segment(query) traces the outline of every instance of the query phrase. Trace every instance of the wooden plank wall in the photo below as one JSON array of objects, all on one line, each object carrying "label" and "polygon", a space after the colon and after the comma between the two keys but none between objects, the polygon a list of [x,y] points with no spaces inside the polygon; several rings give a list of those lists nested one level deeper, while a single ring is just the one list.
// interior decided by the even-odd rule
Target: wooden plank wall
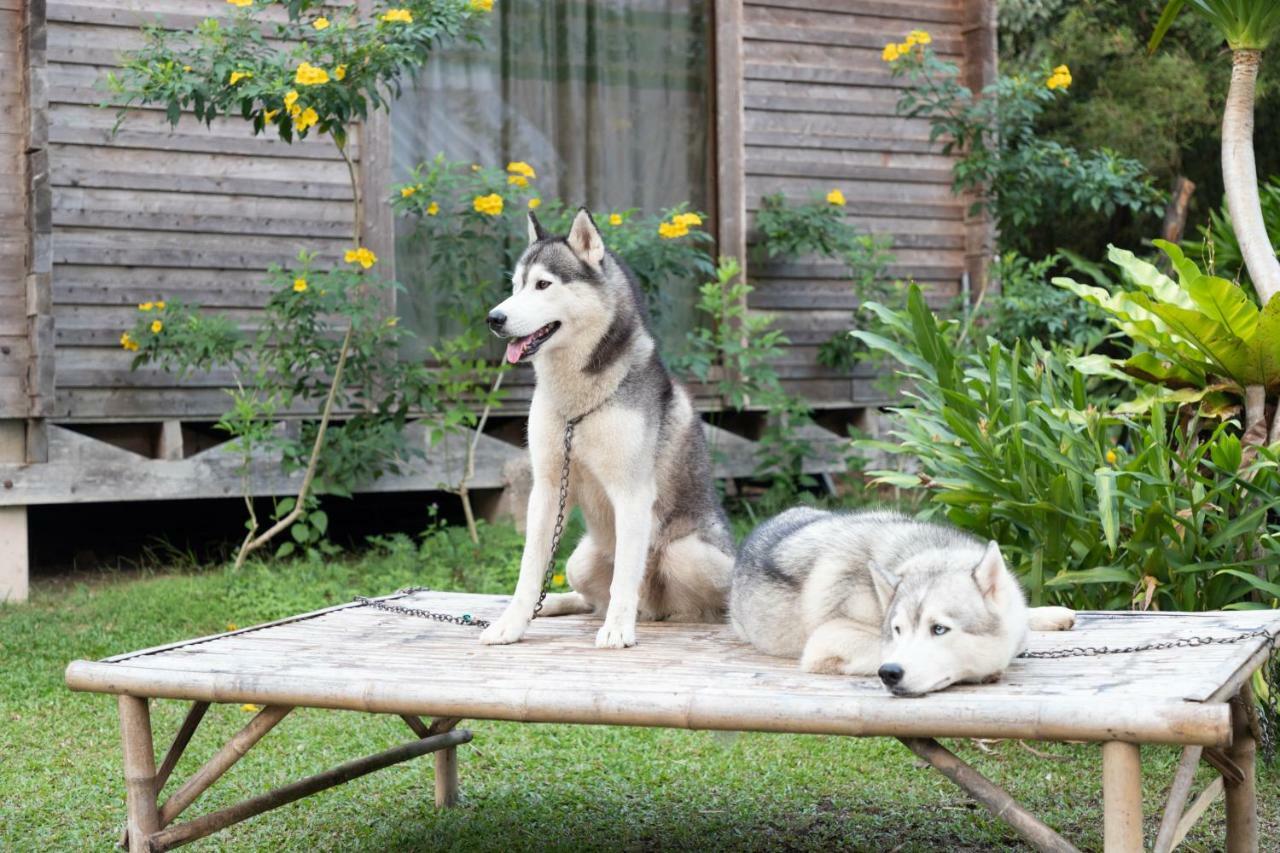
[{"label": "wooden plank wall", "polygon": [[120,332],[133,324],[137,302],[166,297],[216,307],[250,326],[266,296],[262,275],[270,263],[288,263],[302,248],[336,259],[350,243],[351,194],[345,167],[327,136],[290,144],[253,133],[240,119],[215,122],[210,129],[188,116],[171,132],[160,109],[134,109],[113,138],[114,110],[98,108],[105,95],[99,83],[123,50],[140,46],[143,23],[189,28],[206,17],[226,15],[232,9],[222,0],[48,0],[49,155],[52,187],[53,300],[56,334],[56,416],[61,420],[95,421],[214,417],[226,409],[225,374],[197,374],[180,382],[158,370],[129,371],[130,355],[119,347]]},{"label": "wooden plank wall", "polygon": [[[759,209],[761,196],[779,192],[798,202],[838,187],[845,195],[849,220],[864,231],[891,238],[896,261],[888,270],[893,279],[913,279],[928,289],[936,305],[958,296],[966,266],[966,203],[951,194],[951,160],[928,142],[928,121],[897,117],[895,108],[902,86],[880,57],[884,45],[919,27],[932,33],[934,48],[946,59],[963,63],[965,0],[833,0],[746,0],[741,11],[745,161],[745,203],[750,216]],[[750,278],[756,288],[749,306],[774,313],[793,344],[780,370],[793,389],[820,406],[838,407],[878,401],[883,397],[866,374],[850,377],[816,363],[818,347],[834,334],[849,330],[855,300],[839,266],[815,257],[790,262],[749,265]]]},{"label": "wooden plank wall", "polygon": [[26,217],[26,114],[24,90],[23,0],[0,0],[0,66],[9,71],[0,75],[0,419],[25,417],[28,411],[26,373],[30,357],[28,338],[25,283],[27,262]]}]

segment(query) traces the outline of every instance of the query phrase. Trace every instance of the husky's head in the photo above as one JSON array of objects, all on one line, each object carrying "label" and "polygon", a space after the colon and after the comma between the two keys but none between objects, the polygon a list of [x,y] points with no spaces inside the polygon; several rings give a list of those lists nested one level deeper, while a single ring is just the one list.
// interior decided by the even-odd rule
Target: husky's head
[{"label": "husky's head", "polygon": [[878,565],[872,564],[873,583],[884,608],[882,656],[878,675],[893,694],[912,697],[944,688],[954,683],[996,680],[1023,646],[1026,636],[1025,602],[1019,584],[1006,567],[996,542],[990,542],[977,565],[967,570],[954,566],[955,555],[941,550],[928,551],[911,558],[911,562],[924,561],[924,565],[898,567],[900,575]]},{"label": "husky's head", "polygon": [[566,237],[548,235],[533,212],[528,213],[528,246],[516,265],[511,296],[492,309],[487,318],[488,325],[495,334],[508,339],[506,357],[509,362],[531,361],[537,354],[577,348],[587,352],[605,333],[614,319],[622,291],[630,290],[626,276],[606,250],[600,233],[589,212],[583,207],[578,212]]}]

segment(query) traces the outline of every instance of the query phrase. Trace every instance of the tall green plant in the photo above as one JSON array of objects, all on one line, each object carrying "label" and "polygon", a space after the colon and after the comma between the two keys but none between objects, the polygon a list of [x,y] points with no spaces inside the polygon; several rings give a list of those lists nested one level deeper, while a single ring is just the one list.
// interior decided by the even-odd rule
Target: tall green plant
[{"label": "tall green plant", "polygon": [[1149,42],[1149,51],[1154,52],[1177,17],[1185,6],[1215,26],[1231,50],[1232,74],[1223,114],[1222,133],[1222,172],[1227,204],[1243,257],[1262,304],[1267,305],[1280,290],[1280,262],[1268,237],[1259,197],[1253,140],[1253,131],[1257,76],[1264,52],[1280,34],[1280,4],[1272,0],[1169,0]]},{"label": "tall green plant", "polygon": [[1070,357],[1035,343],[1006,347],[992,340],[985,352],[961,352],[955,348],[956,323],[936,320],[913,285],[905,312],[870,305],[883,321],[885,333],[855,332],[867,345],[894,357],[911,380],[907,405],[896,408],[895,442],[858,442],[858,446],[903,456],[919,465],[919,473],[873,471],[876,482],[926,492],[935,510],[965,529],[1000,541],[1034,602],[1059,601],[1079,608],[1149,606],[1165,609],[1244,609],[1263,606],[1249,597],[1256,590],[1269,602],[1280,596],[1280,525],[1270,520],[1280,509],[1280,455],[1264,448],[1251,456],[1227,423],[1202,433],[1167,420],[1167,406],[1153,405],[1147,418],[1119,415],[1094,402],[1085,376],[1069,366]]}]

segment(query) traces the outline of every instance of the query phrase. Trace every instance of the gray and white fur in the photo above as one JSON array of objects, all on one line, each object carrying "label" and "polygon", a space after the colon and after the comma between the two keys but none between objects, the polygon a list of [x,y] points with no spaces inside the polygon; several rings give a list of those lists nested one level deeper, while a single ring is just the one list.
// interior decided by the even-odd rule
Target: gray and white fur
[{"label": "gray and white fur", "polygon": [[633,276],[605,246],[590,213],[580,209],[566,237],[548,235],[530,212],[528,246],[514,269],[512,295],[492,310],[487,321],[494,332],[507,338],[508,361],[531,361],[537,378],[528,421],[528,440],[533,472],[524,550],[516,590],[504,614],[481,634],[483,644],[518,642],[532,618],[549,556],[564,454],[563,439],[567,420],[589,412],[574,430],[568,505],[581,507],[587,530],[568,559],[566,575],[573,592],[548,595],[541,616],[594,612],[605,618],[595,640],[598,647],[619,648],[634,645],[636,620],[719,621],[724,615],[734,554],[731,533],[716,494],[701,422],[686,389],[673,379],[662,362],[648,324],[645,299]]},{"label": "gray and white fur", "polygon": [[744,542],[734,567],[729,618],[739,636],[767,654],[798,658],[804,671],[879,677],[894,695],[922,695],[956,683],[996,680],[1026,644],[1028,630],[1063,630],[1073,626],[1074,612],[1061,607],[1027,608],[1021,587],[1006,567],[997,543],[982,541],[953,527],[921,521],[890,511],[834,512],[798,507],[764,522]]}]

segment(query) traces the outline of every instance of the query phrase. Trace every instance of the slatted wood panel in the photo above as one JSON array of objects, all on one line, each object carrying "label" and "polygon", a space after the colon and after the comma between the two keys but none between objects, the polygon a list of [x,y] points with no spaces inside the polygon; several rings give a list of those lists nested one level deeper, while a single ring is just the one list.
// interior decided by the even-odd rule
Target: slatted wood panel
[{"label": "slatted wood panel", "polygon": [[[951,194],[951,160],[928,141],[928,120],[898,117],[895,107],[902,88],[880,56],[884,43],[901,39],[913,28],[927,29],[933,37],[933,47],[943,58],[965,65],[966,59],[962,28],[967,0],[914,0],[907,2],[852,0],[819,3],[808,0],[747,0],[742,8],[743,138],[745,145],[745,204],[750,217],[759,209],[761,197],[778,192],[799,203],[838,187],[845,194],[849,221],[863,231],[891,239],[895,261],[887,271],[890,279],[915,280],[928,289],[932,303],[941,307],[958,294],[966,265],[965,202]],[[867,374],[850,378],[816,363],[817,347],[833,335],[850,329],[855,299],[840,267],[819,258],[800,258],[781,263],[754,263],[749,270],[755,288],[749,306],[774,313],[795,347],[784,363],[789,384],[819,405],[841,406],[882,400]]]},{"label": "slatted wood panel", "polygon": [[313,137],[289,146],[271,136],[254,136],[242,120],[218,121],[208,128],[187,116],[171,131],[160,109],[133,109],[114,137],[115,110],[98,108],[105,96],[100,82],[122,51],[139,46],[144,22],[188,29],[206,17],[225,15],[230,8],[221,0],[52,0],[48,4],[49,150],[53,191],[53,296],[58,357],[56,416],[72,420],[149,420],[165,417],[210,417],[225,410],[227,376],[181,381],[158,370],[129,371],[130,355],[119,348],[119,334],[134,323],[136,303],[157,298],[178,299],[224,310],[249,326],[267,296],[263,274],[271,263],[289,263],[302,248],[318,252],[321,258],[337,259],[350,242],[351,195],[346,169],[328,137]]},{"label": "slatted wood panel", "polygon": [[25,282],[27,263],[26,219],[27,215],[25,162],[27,112],[24,92],[23,3],[18,0],[0,0],[0,62],[7,73],[0,74],[0,419],[26,416],[28,409],[26,377],[31,354],[28,335]]},{"label": "slatted wood panel", "polygon": [[[892,698],[875,679],[803,674],[794,661],[761,655],[734,637],[728,625],[643,623],[637,627],[638,646],[627,650],[597,650],[592,644],[600,620],[585,616],[535,619],[522,643],[503,647],[480,646],[475,630],[349,605],[279,623],[69,667],[66,680],[72,689],[221,702],[247,702],[470,718],[870,735],[1002,737],[1222,744],[1230,738],[1226,700],[1260,661],[1262,641],[1102,657],[1016,661],[998,684],[957,686],[919,699]],[[1200,614],[1081,613],[1074,631],[1031,635],[1031,650],[1127,645],[1186,636],[1230,636],[1261,627],[1280,631],[1280,613],[1262,611]],[[417,592],[398,603],[484,619],[497,618],[507,601],[506,597]]]}]

